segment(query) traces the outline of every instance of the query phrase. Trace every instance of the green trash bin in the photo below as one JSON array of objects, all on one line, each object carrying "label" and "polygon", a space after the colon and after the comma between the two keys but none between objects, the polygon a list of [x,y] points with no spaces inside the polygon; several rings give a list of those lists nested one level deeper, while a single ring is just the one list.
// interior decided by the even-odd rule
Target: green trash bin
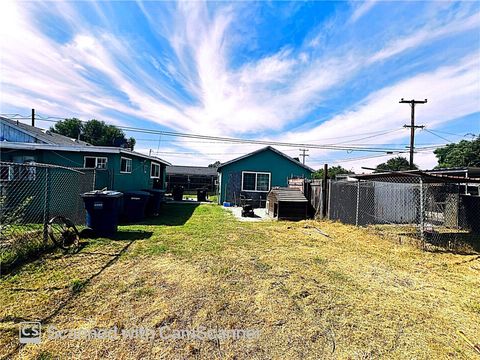
[{"label": "green trash bin", "polygon": [[155,216],[161,213],[161,208],[165,200],[165,190],[157,189],[144,189],[143,191],[150,193],[152,195],[149,199],[147,203],[147,205],[146,212],[148,216]]},{"label": "green trash bin", "polygon": [[149,193],[144,191],[131,191],[127,192],[124,192],[123,201],[123,220],[127,222],[135,222],[143,220],[145,217],[146,211],[146,207],[150,197],[153,196]]}]

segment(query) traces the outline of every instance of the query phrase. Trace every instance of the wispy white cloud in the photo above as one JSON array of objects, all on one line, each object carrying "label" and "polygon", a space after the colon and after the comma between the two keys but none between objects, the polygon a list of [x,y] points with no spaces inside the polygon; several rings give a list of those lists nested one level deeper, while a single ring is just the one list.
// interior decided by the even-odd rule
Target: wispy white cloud
[{"label": "wispy white cloud", "polygon": [[407,36],[392,40],[389,44],[369,58],[369,62],[375,62],[384,60],[410,49],[420,46],[424,46],[433,40],[445,36],[451,36],[457,33],[473,29],[479,27],[480,21],[480,13],[477,12],[469,16],[454,20],[447,24],[429,24]]},{"label": "wispy white cloud", "polygon": [[[399,127],[405,122],[407,110],[397,103],[400,97],[429,97],[429,105],[419,111],[419,118],[433,126],[479,110],[478,85],[478,57],[463,58],[458,64],[413,75],[374,92],[356,105],[318,126],[303,124],[305,130],[288,132],[290,124],[309,115],[329,98],[331,92],[345,85],[362,70],[421,46],[426,42],[478,28],[479,14],[460,13],[443,21],[434,21],[414,31],[390,37],[371,53],[353,43],[339,50],[323,51],[324,47],[312,41],[305,45],[287,44],[278,51],[232,66],[236,38],[231,26],[242,19],[234,4],[220,4],[211,9],[205,2],[167,4],[159,10],[152,9],[152,3],[139,4],[150,27],[164,47],[163,52],[138,51],[139,43],[130,39],[125,33],[118,34],[99,4],[92,4],[102,22],[95,27],[78,20],[78,12],[73,3],[54,3],[50,11],[63,18],[72,30],[72,38],[61,43],[45,35],[34,20],[35,4],[3,1],[0,18],[2,65],[2,108],[37,108],[42,113],[89,118],[95,117],[117,123],[122,121],[108,114],[114,111],[132,119],[144,119],[175,130],[206,134],[235,136],[252,133],[265,138],[272,132],[283,132],[283,136],[267,137],[295,142],[318,141],[341,134]],[[351,25],[367,13],[375,3],[371,1],[356,6],[349,18]],[[184,148],[205,153],[212,150],[198,144],[180,143]],[[219,149],[226,154],[217,158],[227,160],[235,147],[221,145]],[[403,134],[392,134],[385,137],[385,141],[395,140]],[[142,63],[152,67],[151,72]]]},{"label": "wispy white cloud", "polygon": [[365,0],[367,1],[358,2],[354,2],[354,4],[360,4],[356,6],[349,20],[350,24],[355,22],[367,13],[377,2],[377,0]]}]

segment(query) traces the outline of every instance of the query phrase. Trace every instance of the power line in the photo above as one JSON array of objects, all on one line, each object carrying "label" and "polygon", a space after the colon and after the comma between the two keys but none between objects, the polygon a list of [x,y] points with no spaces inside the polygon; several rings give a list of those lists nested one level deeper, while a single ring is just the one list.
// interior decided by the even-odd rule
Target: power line
[{"label": "power line", "polygon": [[[349,141],[356,141],[363,140],[376,137],[378,136],[385,135],[390,133],[397,132],[403,130],[403,128],[399,128],[399,129],[388,130],[383,132],[378,133],[378,134],[365,137],[351,140]],[[344,144],[348,142],[339,142],[341,143],[336,143],[339,144]]]},{"label": "power line", "polygon": [[453,142],[452,141],[442,136],[436,134],[432,131],[425,128],[422,130],[426,131],[431,134],[441,139],[445,140],[449,143]]},{"label": "power line", "polygon": [[[435,130],[436,133],[443,133],[443,134],[455,136],[460,137],[465,137],[469,135],[474,135],[470,133],[464,134],[460,134],[448,132],[445,131]],[[432,129],[431,131],[433,131]]]},{"label": "power line", "polygon": [[[337,151],[348,151],[371,152],[377,152],[381,153],[392,152],[404,152],[397,149],[388,148],[340,146],[329,144],[324,145],[320,144],[294,143],[274,141],[246,139],[226,137],[202,135],[159,130],[141,128],[124,126],[116,126],[117,128],[128,131],[135,132],[168,136],[195,139],[201,139],[243,144],[271,145],[280,146],[286,146],[319,149]],[[58,122],[58,120],[50,120],[55,117],[42,117],[40,118],[44,121],[53,122]]]}]

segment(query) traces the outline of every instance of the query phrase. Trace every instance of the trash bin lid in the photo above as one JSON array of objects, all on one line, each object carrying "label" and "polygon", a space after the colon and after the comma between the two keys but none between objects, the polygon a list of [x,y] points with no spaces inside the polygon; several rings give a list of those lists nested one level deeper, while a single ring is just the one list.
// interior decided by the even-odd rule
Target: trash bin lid
[{"label": "trash bin lid", "polygon": [[123,195],[132,196],[139,196],[148,197],[152,196],[149,192],[143,191],[127,191],[123,193],[125,194]]},{"label": "trash bin lid", "polygon": [[83,197],[122,197],[123,195],[121,192],[112,190],[92,190],[94,191],[87,192],[81,195]]}]

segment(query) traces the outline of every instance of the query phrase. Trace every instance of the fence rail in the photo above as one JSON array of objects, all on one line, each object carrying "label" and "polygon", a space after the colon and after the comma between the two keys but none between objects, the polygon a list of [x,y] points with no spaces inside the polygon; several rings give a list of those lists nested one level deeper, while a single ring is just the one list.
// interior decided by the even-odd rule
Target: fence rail
[{"label": "fence rail", "polygon": [[[323,207],[327,207],[326,218],[358,226],[374,226],[378,229],[402,237],[408,237],[421,240],[423,244],[453,247],[464,242],[480,244],[480,197],[466,193],[469,188],[467,183],[427,183],[420,177],[410,177],[386,176],[375,180],[362,180],[356,181],[340,180],[334,181],[330,179],[325,187],[321,181],[316,180],[305,183],[303,191],[313,207],[316,217],[321,217]],[[474,193],[478,188],[472,187]],[[323,192],[327,192],[327,196],[323,196]]]},{"label": "fence rail", "polygon": [[85,219],[85,211],[80,194],[92,190],[95,182],[95,169],[78,169],[34,163],[19,164],[15,163],[0,162],[0,268],[8,268],[25,257],[36,253],[49,246],[50,246],[47,231],[47,222],[55,216],[60,215],[67,217],[77,225],[84,225]]}]

